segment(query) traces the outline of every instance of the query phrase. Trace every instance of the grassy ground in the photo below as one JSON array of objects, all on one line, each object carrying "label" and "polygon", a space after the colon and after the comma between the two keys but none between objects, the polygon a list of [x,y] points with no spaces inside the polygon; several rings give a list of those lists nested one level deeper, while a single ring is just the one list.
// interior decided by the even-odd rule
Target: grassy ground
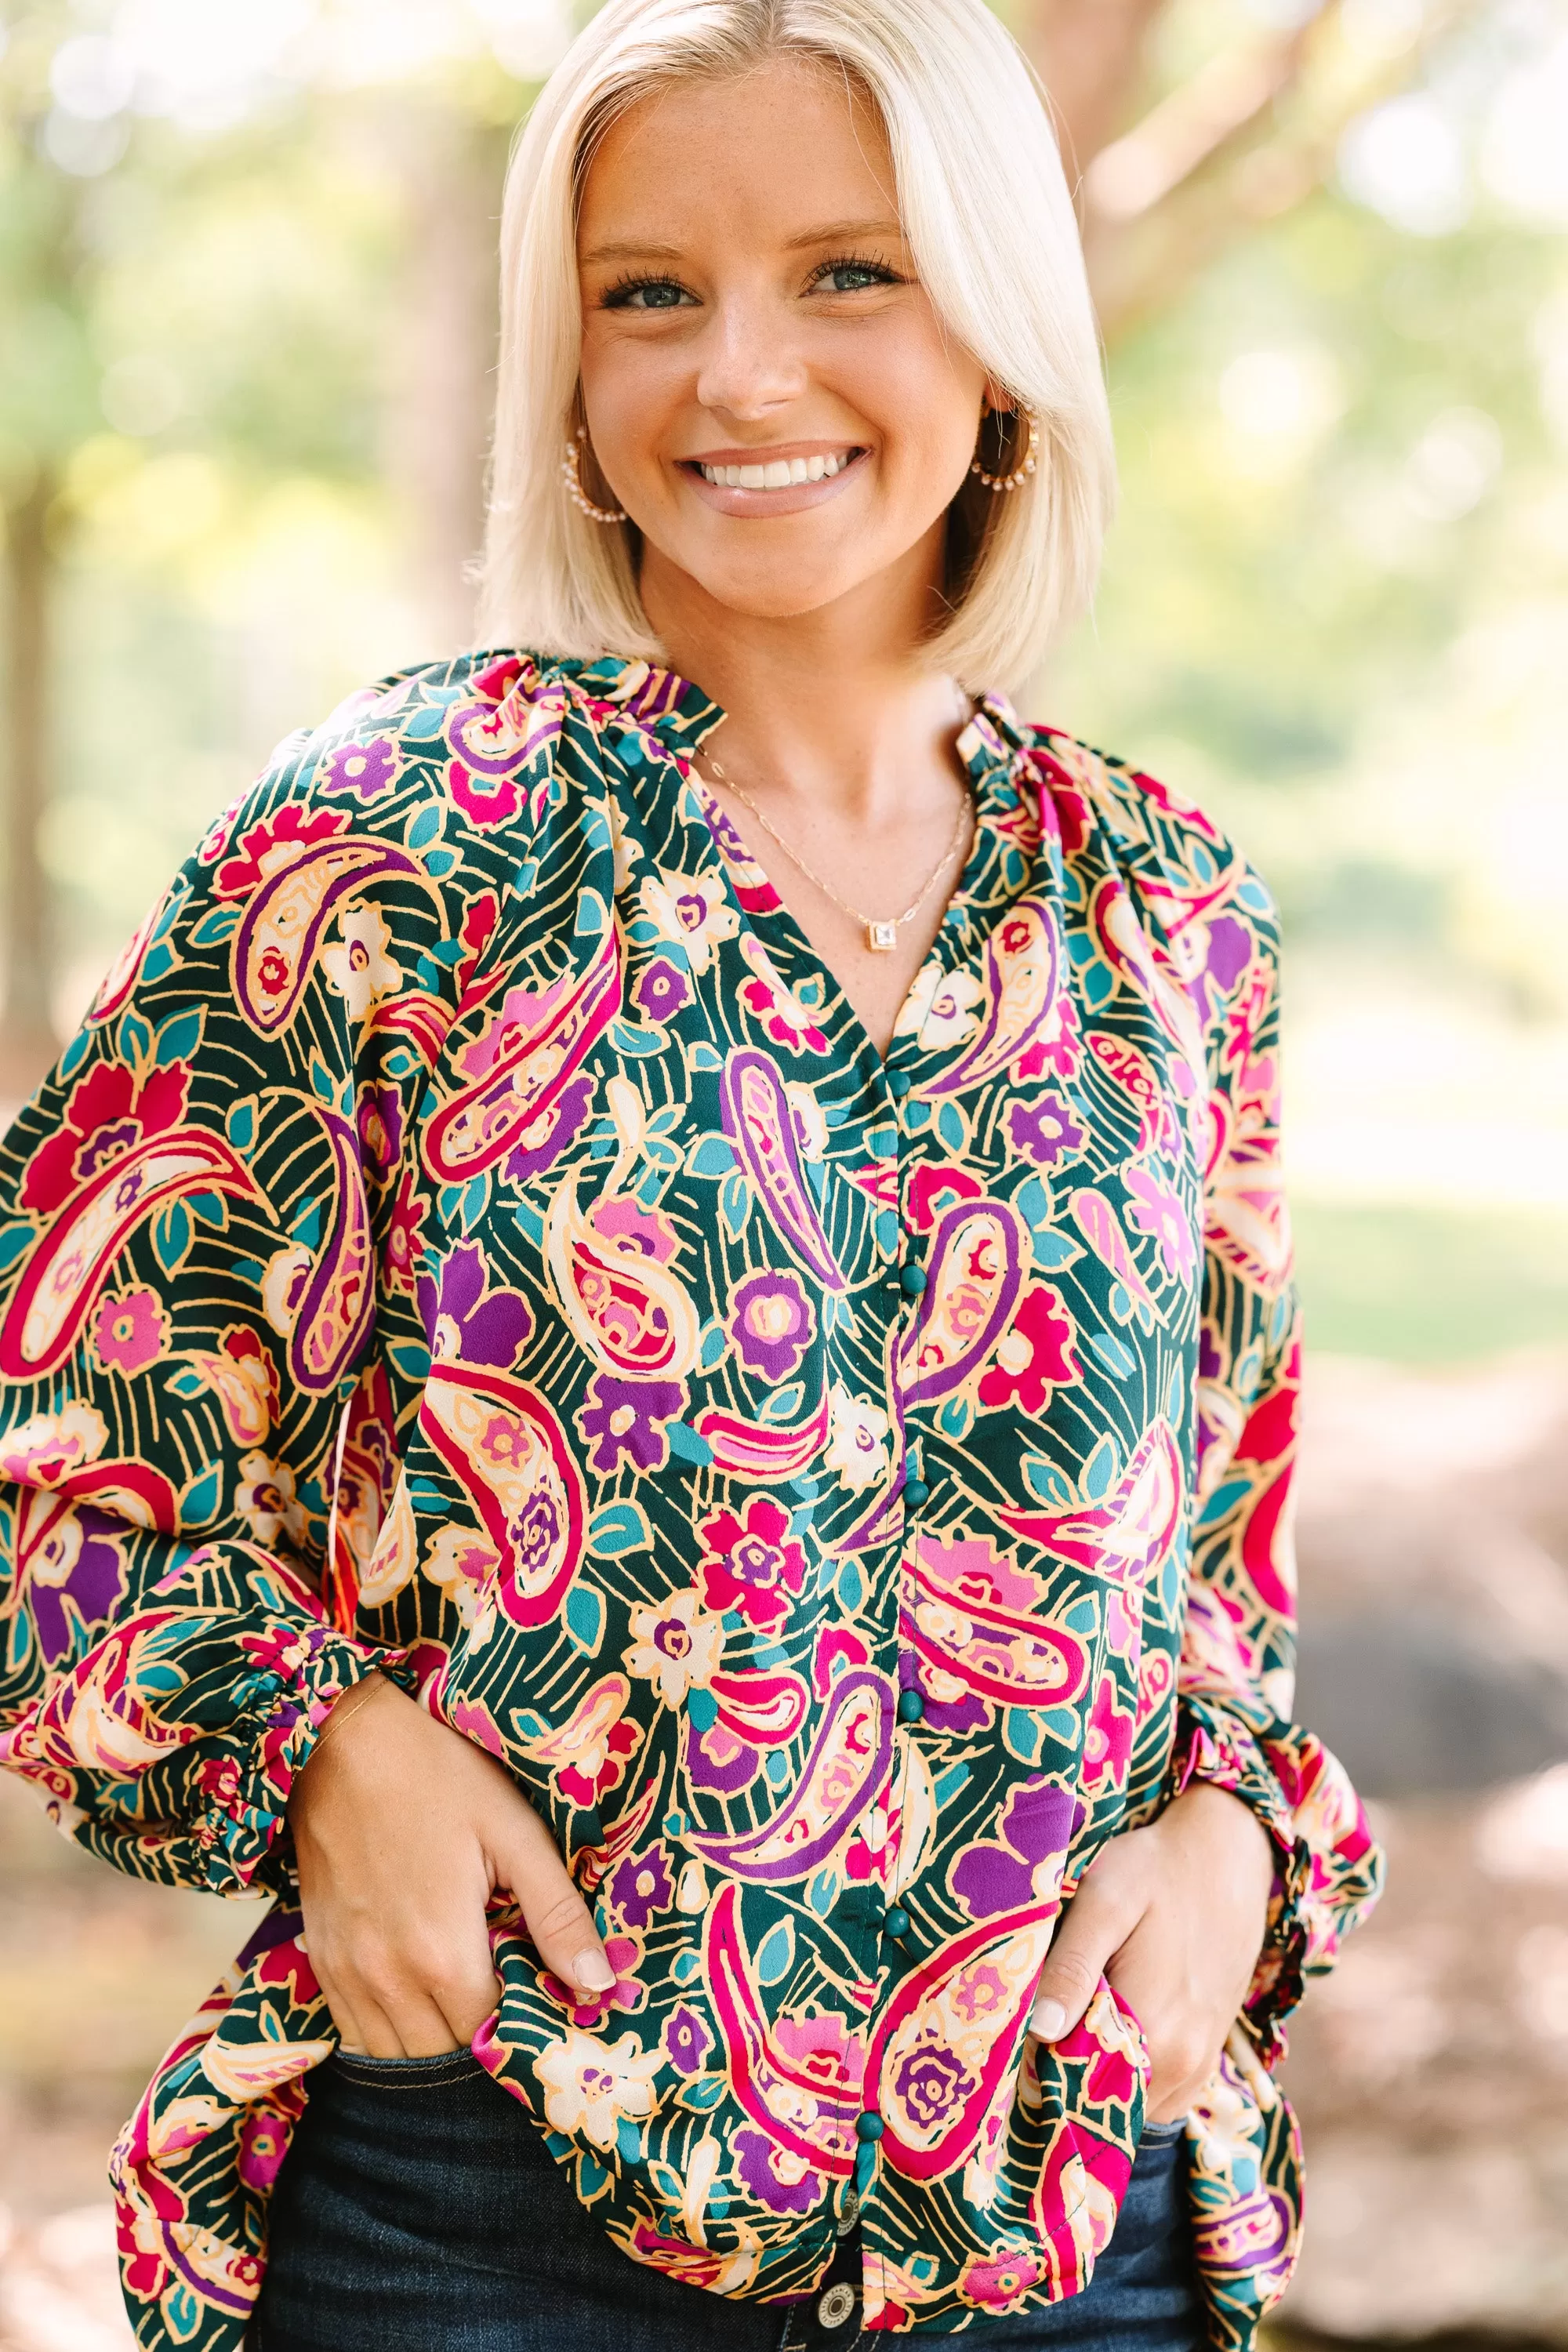
[{"label": "grassy ground", "polygon": [[1511,1210],[1490,1213],[1409,1207],[1333,1207],[1300,1202],[1295,1212],[1299,1272],[1310,1349],[1416,1365],[1468,1363],[1512,1349],[1562,1343],[1568,1339],[1568,1215]]}]

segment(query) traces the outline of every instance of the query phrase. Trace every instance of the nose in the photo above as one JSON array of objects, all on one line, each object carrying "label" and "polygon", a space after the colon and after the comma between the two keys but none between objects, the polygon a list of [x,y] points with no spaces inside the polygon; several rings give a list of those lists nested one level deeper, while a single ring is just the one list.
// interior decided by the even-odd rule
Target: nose
[{"label": "nose", "polygon": [[806,368],[780,306],[762,297],[732,296],[714,307],[700,355],[696,390],[700,404],[713,413],[742,422],[762,422],[779,407],[799,398],[807,386]]}]

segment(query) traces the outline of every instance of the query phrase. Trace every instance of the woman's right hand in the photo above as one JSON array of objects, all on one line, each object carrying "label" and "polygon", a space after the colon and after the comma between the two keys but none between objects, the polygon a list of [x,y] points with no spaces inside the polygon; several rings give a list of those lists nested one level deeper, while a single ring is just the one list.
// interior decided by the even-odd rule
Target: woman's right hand
[{"label": "woman's right hand", "polygon": [[500,2001],[486,1927],[486,1902],[497,1887],[511,1892],[544,1964],[586,1996],[608,1990],[615,1978],[591,1916],[545,1825],[501,1765],[472,1742],[437,1721],[384,1676],[367,1697],[358,1685],[336,1704],[352,1711],[327,1729],[295,1783],[288,1810],[295,1842],[308,1951],[344,2046],[380,2057],[423,2056],[466,2045]]}]

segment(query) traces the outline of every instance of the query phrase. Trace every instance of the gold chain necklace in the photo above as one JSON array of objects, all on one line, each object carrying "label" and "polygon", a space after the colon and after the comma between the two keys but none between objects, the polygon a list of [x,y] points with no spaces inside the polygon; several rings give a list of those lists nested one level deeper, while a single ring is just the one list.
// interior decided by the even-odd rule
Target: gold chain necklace
[{"label": "gold chain necklace", "polygon": [[940,860],[911,903],[898,917],[879,921],[845,901],[781,835],[749,793],[733,780],[711,753],[702,755],[713,775],[750,810],[762,826],[800,872],[837,907],[863,927],[868,949],[875,953],[896,950],[899,930],[917,914],[958,852],[973,809],[969,794],[964,793],[954,829]]}]

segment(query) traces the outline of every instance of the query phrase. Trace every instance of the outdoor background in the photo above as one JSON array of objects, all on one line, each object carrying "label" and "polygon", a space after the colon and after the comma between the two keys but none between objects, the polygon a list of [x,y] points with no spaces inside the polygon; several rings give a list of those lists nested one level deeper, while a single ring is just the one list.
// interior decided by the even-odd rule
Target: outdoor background
[{"label": "outdoor background", "polygon": [[[1288,1128],[1312,1353],[1302,1516],[1302,1701],[1373,1797],[1394,1861],[1385,1907],[1303,2015],[1289,2073],[1311,2144],[1309,2252],[1285,2315],[1295,2331],[1361,2342],[1447,2336],[1568,2342],[1568,5],[1555,0],[1017,0],[1010,17],[1047,78],[1072,158],[1108,346],[1124,492],[1098,612],[1026,698],[1031,709],[1160,773],[1237,833],[1281,897],[1288,943]],[[24,1097],[177,861],[280,737],[383,671],[462,644],[480,508],[499,187],[510,134],[571,29],[560,0],[0,0],[0,1100]],[[52,1837],[10,1783],[0,1794],[0,2352],[104,2352],[129,2345],[109,2269],[103,2151],[159,2051],[247,1932],[242,1909],[122,1883]]]}]

